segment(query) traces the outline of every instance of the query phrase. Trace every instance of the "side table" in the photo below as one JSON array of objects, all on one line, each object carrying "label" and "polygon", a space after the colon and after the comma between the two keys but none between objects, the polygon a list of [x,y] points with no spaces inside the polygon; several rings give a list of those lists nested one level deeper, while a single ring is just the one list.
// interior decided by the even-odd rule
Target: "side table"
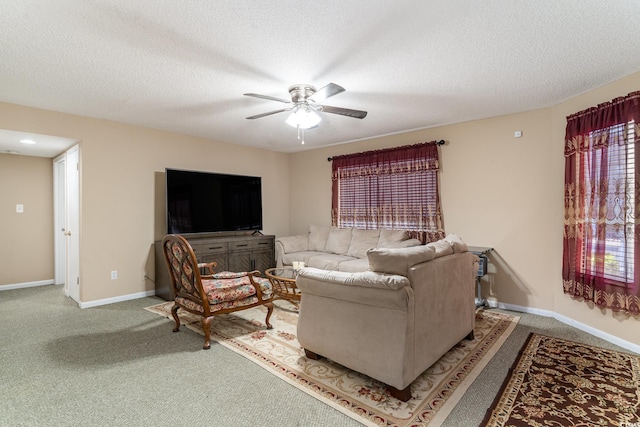
[{"label": "side table", "polygon": [[265,276],[268,278],[272,285],[273,295],[273,300],[282,299],[286,300],[293,304],[298,310],[301,297],[300,291],[296,285],[296,273],[294,269],[284,267],[286,268],[272,268],[265,270]]},{"label": "side table", "polygon": [[477,289],[477,293],[475,301],[476,308],[485,306],[486,300],[482,298],[481,291],[481,278],[487,274],[487,269],[488,259],[487,254],[494,249],[490,247],[474,246],[469,246],[468,248],[470,252],[471,252],[478,256],[480,260],[479,265],[478,271],[476,277]]}]

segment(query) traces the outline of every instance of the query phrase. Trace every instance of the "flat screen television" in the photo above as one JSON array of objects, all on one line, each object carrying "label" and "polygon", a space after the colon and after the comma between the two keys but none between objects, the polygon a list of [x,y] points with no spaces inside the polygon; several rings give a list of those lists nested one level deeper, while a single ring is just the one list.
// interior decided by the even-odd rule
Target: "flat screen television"
[{"label": "flat screen television", "polygon": [[169,234],[204,233],[214,232],[250,230],[258,231],[262,229],[262,211],[261,178],[259,177],[170,169],[165,169],[166,183],[167,230]]}]

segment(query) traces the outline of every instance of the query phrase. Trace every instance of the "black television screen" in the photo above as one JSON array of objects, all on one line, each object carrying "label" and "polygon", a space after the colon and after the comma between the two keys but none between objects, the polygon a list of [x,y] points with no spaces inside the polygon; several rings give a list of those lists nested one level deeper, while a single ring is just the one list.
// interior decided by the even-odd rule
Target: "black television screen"
[{"label": "black television screen", "polygon": [[257,177],[170,169],[165,169],[166,187],[167,229],[169,234],[199,233],[229,231],[250,230],[262,230],[262,220],[261,178]]}]

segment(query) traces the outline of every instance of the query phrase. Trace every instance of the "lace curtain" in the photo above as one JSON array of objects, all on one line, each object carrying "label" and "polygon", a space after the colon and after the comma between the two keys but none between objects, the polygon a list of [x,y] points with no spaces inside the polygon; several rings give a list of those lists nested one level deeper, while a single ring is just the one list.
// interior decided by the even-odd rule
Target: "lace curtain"
[{"label": "lace curtain", "polygon": [[437,143],[433,142],[333,157],[332,162],[332,225],[343,228],[352,227],[363,229],[383,228],[409,230],[411,237],[420,239],[423,243],[440,239],[445,236],[438,187],[438,171],[439,165]]},{"label": "lace curtain", "polygon": [[628,95],[569,116],[567,120],[565,143],[565,214],[563,242],[563,285],[564,293],[600,307],[635,315],[639,314],[639,284],[640,269],[638,239],[640,228],[638,216],[640,206],[637,152],[640,118],[640,91]]}]

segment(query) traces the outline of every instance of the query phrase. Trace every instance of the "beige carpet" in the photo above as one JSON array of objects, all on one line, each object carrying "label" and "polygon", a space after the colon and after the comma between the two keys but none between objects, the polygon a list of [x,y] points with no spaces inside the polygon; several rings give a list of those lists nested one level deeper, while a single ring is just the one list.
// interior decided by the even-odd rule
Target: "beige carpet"
[{"label": "beige carpet", "polygon": [[531,333],[503,386],[502,392],[497,396],[482,425],[486,427],[545,426],[618,426],[625,427],[640,426],[640,356],[624,353],[552,337]]},{"label": "beige carpet", "polygon": [[[475,338],[471,341],[463,340],[420,376],[411,386],[412,398],[407,402],[402,402],[388,395],[384,386],[377,381],[324,359],[317,361],[307,359],[296,338],[297,314],[286,301],[278,301],[271,320],[274,329],[266,330],[264,323],[266,308],[260,307],[215,317],[212,322],[211,339],[253,361],[271,373],[367,426],[414,426],[439,425],[446,417],[469,386],[511,333],[518,321],[518,317],[490,311],[478,311],[476,317]],[[170,312],[172,301],[145,308],[150,311],[170,319],[167,329],[169,334],[174,324]],[[202,334],[201,323],[197,317],[180,310],[183,325]]]}]

